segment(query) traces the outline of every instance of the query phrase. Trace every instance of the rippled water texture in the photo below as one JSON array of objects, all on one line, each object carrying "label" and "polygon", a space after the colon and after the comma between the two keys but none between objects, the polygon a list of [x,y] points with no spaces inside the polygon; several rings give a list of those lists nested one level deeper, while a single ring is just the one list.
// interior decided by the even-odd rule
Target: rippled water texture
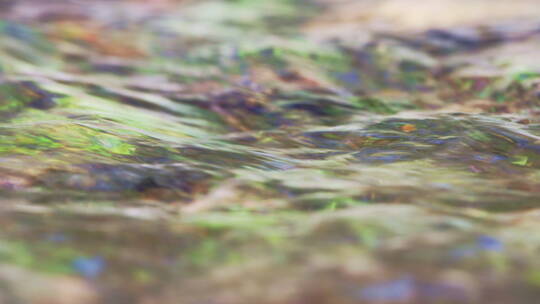
[{"label": "rippled water texture", "polygon": [[0,0],[0,303],[141,303],[231,304],[466,303],[537,303],[540,296],[540,223],[540,35],[540,11],[535,0],[396,0],[376,1],[360,0],[188,1],[174,0],[74,1]]}]

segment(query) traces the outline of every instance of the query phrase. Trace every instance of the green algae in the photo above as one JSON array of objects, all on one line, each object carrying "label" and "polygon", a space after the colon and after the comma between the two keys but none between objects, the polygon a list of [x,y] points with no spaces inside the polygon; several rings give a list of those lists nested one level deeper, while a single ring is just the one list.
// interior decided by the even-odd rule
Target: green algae
[{"label": "green algae", "polygon": [[1,263],[7,263],[34,270],[40,272],[55,274],[73,274],[74,271],[71,265],[74,258],[80,257],[82,253],[69,247],[60,247],[55,244],[42,244],[38,245],[34,244],[30,244],[18,241],[14,241],[10,242],[3,242],[0,257]]}]

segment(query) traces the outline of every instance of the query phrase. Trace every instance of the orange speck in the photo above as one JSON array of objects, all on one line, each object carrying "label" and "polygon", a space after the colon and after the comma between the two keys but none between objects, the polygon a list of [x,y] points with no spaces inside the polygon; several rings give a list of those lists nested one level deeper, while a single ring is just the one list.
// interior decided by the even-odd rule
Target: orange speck
[{"label": "orange speck", "polygon": [[415,125],[411,124],[406,124],[401,126],[401,130],[408,133],[409,132],[416,131],[417,129]]}]

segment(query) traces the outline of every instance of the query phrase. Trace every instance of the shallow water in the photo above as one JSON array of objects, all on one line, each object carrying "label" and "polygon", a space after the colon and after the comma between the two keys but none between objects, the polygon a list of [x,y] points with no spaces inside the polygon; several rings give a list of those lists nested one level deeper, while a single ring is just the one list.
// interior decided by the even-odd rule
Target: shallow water
[{"label": "shallow water", "polygon": [[[0,194],[0,303],[535,303],[540,291],[539,236],[534,232],[538,225],[540,194],[540,63],[535,55],[540,43],[540,20],[533,0],[459,3],[466,14],[460,19],[451,13],[457,2],[433,1],[425,4],[435,15],[445,5],[450,12],[434,20],[424,10],[402,11],[409,0],[371,1],[90,1],[84,5],[71,0],[43,1],[0,1]],[[491,6],[492,19],[484,10]],[[395,20],[396,10],[404,15]]]}]

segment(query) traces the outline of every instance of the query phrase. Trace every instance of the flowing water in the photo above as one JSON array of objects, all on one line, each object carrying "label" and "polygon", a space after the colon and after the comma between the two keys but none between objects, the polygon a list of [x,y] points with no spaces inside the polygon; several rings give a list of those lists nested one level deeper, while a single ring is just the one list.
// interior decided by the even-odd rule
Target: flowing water
[{"label": "flowing water", "polygon": [[537,303],[540,296],[540,233],[540,97],[540,14],[533,0],[429,0],[421,5],[411,0],[363,1],[288,0],[138,1],[0,0],[0,303],[184,303],[189,304],[300,303]]}]

